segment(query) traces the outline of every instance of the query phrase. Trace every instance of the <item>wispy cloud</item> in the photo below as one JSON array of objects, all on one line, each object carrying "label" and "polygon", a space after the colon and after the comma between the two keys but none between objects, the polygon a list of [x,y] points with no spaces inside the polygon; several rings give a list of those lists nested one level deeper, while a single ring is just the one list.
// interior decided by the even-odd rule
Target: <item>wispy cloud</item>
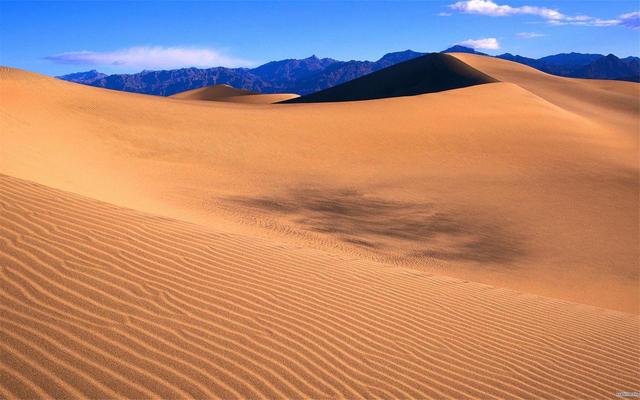
[{"label": "wispy cloud", "polygon": [[[636,30],[640,29],[640,12],[629,12],[631,13],[622,14],[616,18],[610,19],[601,19],[590,17],[586,17],[582,20],[578,20],[568,21],[568,24],[579,25],[602,26],[622,26]],[[564,24],[564,21],[559,21],[558,25],[559,24]]]},{"label": "wispy cloud", "polygon": [[621,25],[634,29],[640,29],[640,11],[636,12],[632,12],[620,15],[617,20],[619,20]]},{"label": "wispy cloud", "polygon": [[456,44],[476,49],[482,49],[495,50],[500,49],[500,44],[496,38],[483,38],[479,39],[469,39]]},{"label": "wispy cloud", "polygon": [[153,69],[189,67],[212,67],[216,66],[235,67],[252,66],[253,62],[229,56],[218,50],[207,48],[181,47],[139,46],[106,52],[85,51],[67,52],[45,57],[46,59],[59,64],[74,64]]},{"label": "wispy cloud", "polygon": [[569,16],[555,9],[545,7],[531,6],[512,6],[504,4],[500,5],[491,0],[464,0],[449,5],[450,9],[461,13],[482,15],[496,17],[501,17],[517,15],[530,15],[540,17],[549,23],[555,25],[573,25],[596,26],[623,26],[634,29],[640,29],[640,12],[632,12],[624,14],[612,19],[603,19],[586,15]]},{"label": "wispy cloud", "polygon": [[520,32],[516,34],[517,37],[525,39],[529,39],[547,36],[546,34],[534,32]]}]

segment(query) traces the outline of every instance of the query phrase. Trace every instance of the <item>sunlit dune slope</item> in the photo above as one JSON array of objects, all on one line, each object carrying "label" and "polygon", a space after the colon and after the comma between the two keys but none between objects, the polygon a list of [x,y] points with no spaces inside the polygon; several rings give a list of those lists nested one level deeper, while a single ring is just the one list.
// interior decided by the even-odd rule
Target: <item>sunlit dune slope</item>
[{"label": "sunlit dune slope", "polygon": [[190,90],[174,94],[170,97],[182,99],[203,100],[215,100],[219,98],[229,97],[233,97],[257,94],[248,90],[246,90],[232,87],[232,86],[224,84],[218,84]]},{"label": "sunlit dune slope", "polygon": [[640,384],[639,322],[637,316],[528,295],[509,290],[356,259],[271,240],[221,232],[215,229],[135,211],[7,176],[0,175],[0,322],[0,397],[5,398],[239,398],[477,398],[490,399],[521,398],[606,399],[622,391],[636,390]]},{"label": "sunlit dune slope", "polygon": [[[555,92],[545,89],[532,92],[528,69],[510,76],[495,74],[499,82],[416,96],[341,103],[252,105],[201,101],[186,101],[110,91],[78,85],[12,69],[0,71],[0,172],[118,205],[228,231],[369,262],[378,261],[547,296],[629,312],[638,312],[638,187],[637,139],[638,97],[634,95],[637,83],[608,84],[566,80],[561,101],[554,101]],[[500,70],[503,61],[489,58],[473,65],[485,74]],[[538,73],[539,86],[555,88],[564,81]],[[598,114],[576,111],[579,104],[589,104]]]},{"label": "sunlit dune slope", "polygon": [[492,83],[498,81],[449,55],[440,53],[431,53],[389,67],[324,90],[297,98],[285,101],[284,103],[301,103],[334,102],[378,99],[385,98],[416,95],[460,88],[487,83]]},{"label": "sunlit dune slope", "polygon": [[451,54],[471,66],[496,78],[501,81],[514,83],[550,102],[566,110],[588,118],[606,125],[624,128],[631,141],[632,145],[638,146],[638,133],[640,129],[639,110],[640,84],[613,80],[574,79],[551,75],[521,64],[493,58],[470,54],[458,53]]},{"label": "sunlit dune slope", "polygon": [[281,93],[275,94],[259,94],[247,90],[239,89],[223,84],[219,84],[191,90],[175,94],[169,97],[178,99],[191,100],[202,100],[224,102],[255,104],[269,104],[298,97],[298,95],[294,94]]}]

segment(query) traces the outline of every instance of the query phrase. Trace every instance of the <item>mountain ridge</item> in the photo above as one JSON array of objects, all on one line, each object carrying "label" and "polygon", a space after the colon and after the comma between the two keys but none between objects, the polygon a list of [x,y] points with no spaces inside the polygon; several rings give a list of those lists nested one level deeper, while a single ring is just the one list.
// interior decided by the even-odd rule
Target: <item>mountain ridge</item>
[{"label": "mountain ridge", "polygon": [[[117,74],[107,75],[94,70],[69,74],[57,77],[60,79],[92,86],[137,93],[168,96],[185,91],[218,84],[227,84],[237,88],[259,93],[297,93],[303,96],[336,86],[388,67],[427,54],[409,50],[387,53],[376,61],[361,61],[357,60],[341,61],[330,58],[319,58],[315,55],[302,59],[288,59],[268,62],[255,68],[235,68],[217,67],[202,69],[193,67],[170,70],[148,71],[132,74]],[[613,55],[587,54],[571,52],[546,56],[536,59],[508,53],[501,54],[494,57],[516,62],[556,75],[578,78],[599,79],[613,79],[640,82],[640,58],[631,56],[622,58]],[[467,47],[456,45],[441,52],[457,52],[488,55]]]}]

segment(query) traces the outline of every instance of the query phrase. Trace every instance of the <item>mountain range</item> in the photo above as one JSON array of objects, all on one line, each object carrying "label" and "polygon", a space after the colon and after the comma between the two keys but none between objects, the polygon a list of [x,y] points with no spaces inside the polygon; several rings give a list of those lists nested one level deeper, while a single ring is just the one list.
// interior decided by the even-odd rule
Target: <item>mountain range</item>
[{"label": "mountain range", "polygon": [[[329,58],[319,58],[314,55],[304,59],[289,59],[269,62],[254,68],[235,68],[217,67],[204,69],[198,68],[185,68],[173,70],[147,71],[131,74],[119,74],[107,75],[94,70],[59,76],[60,79],[88,85],[122,91],[167,96],[184,91],[217,84],[225,84],[259,93],[296,93],[305,95],[329,88],[385,68],[427,54],[409,50],[389,53],[376,61],[340,61]],[[506,53],[494,57],[524,64],[548,73],[569,77],[597,79],[610,79],[640,82],[640,57],[619,58],[612,54],[607,55],[575,53],[571,52],[547,56],[537,59]],[[459,52],[486,55],[468,47],[454,46],[442,52]]]}]

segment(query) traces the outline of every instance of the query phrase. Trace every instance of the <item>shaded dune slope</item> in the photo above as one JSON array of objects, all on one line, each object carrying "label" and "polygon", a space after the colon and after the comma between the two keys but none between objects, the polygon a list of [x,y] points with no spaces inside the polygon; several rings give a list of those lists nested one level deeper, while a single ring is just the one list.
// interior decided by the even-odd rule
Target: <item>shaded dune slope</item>
[{"label": "shaded dune slope", "polygon": [[368,100],[404,96],[409,96],[461,88],[487,83],[497,82],[497,80],[446,54],[436,53],[431,53],[420,57],[394,65],[348,82],[311,94],[282,102],[282,103],[290,103],[340,102],[347,101]]},{"label": "shaded dune slope", "polygon": [[611,398],[616,392],[636,390],[640,384],[638,317],[405,269],[351,259],[275,241],[222,233],[213,229],[130,210],[0,174],[0,348],[0,397],[5,398],[273,398],[523,398]]},{"label": "shaded dune slope", "polygon": [[224,102],[252,104],[269,104],[299,97],[295,94],[280,93],[274,94],[260,94],[246,90],[236,88],[223,84],[219,84],[191,90],[175,94],[169,97],[177,99],[188,100],[198,100]]}]

